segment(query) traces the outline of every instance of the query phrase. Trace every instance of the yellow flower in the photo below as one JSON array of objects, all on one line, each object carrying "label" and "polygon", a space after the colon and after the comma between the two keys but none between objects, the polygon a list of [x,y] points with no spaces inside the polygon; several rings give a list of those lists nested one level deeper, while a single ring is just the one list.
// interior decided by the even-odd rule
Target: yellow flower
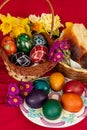
[{"label": "yellow flower", "polygon": [[29,35],[30,37],[31,35],[30,28],[28,24],[29,23],[29,19],[27,18],[22,18],[18,17],[19,22],[18,20],[17,24],[14,24],[11,32],[10,31],[10,36],[15,38],[16,37],[20,34],[23,33],[25,33]]},{"label": "yellow flower", "polygon": [[29,23],[30,22],[28,18],[21,18],[20,21],[20,25],[22,25],[24,27],[25,33],[29,35],[29,36],[33,36],[31,34]]},{"label": "yellow flower", "polygon": [[31,35],[31,33],[30,28],[28,24],[29,24],[29,19],[28,18],[24,18],[18,17],[17,18],[12,16],[9,14],[7,14],[7,16],[0,14],[0,19],[2,23],[1,22],[0,29],[3,33],[3,35],[5,35],[9,33],[10,33],[11,36],[15,38],[16,37],[21,33],[25,33],[29,35],[30,37]]},{"label": "yellow flower", "polygon": [[0,26],[0,30],[4,33],[2,34],[5,35],[9,33],[12,29],[11,19],[7,18],[10,16],[7,17],[3,15],[0,14],[0,19],[2,22]]},{"label": "yellow flower", "polygon": [[[3,33],[4,35],[9,34],[11,34],[9,35],[15,38],[21,33],[25,33],[29,35],[31,38],[32,36],[32,31],[36,31],[37,33],[44,32],[49,33],[51,31],[52,15],[53,14],[46,14],[44,13],[40,16],[32,15],[28,15],[30,16],[26,18],[18,17],[14,17],[9,14],[7,14],[7,16],[0,14],[0,19],[1,23],[0,25],[0,29]],[[53,31],[54,35],[59,35],[59,31],[58,29],[62,26],[63,26],[60,21],[60,17],[57,15],[55,16],[54,17],[54,24]]]},{"label": "yellow flower", "polygon": [[33,23],[39,23],[40,21],[40,17],[35,15],[29,15],[29,20]]},{"label": "yellow flower", "polygon": [[[46,32],[50,32],[51,30],[52,16],[52,14],[47,14],[43,13],[41,16],[41,21],[43,22],[43,26]],[[53,31],[57,30],[58,29],[63,26],[60,21],[60,17],[57,15],[55,16],[54,17],[54,24]]]},{"label": "yellow flower", "polygon": [[65,24],[66,28],[70,27],[74,24],[71,22],[66,22]]},{"label": "yellow flower", "polygon": [[[0,19],[2,22],[6,21],[7,16],[0,14]],[[8,13],[8,15],[9,15],[9,14]]]},{"label": "yellow flower", "polygon": [[44,32],[46,31],[43,29],[43,25],[39,22],[40,23],[37,22],[35,23],[31,26],[31,29],[37,32],[37,33]]},{"label": "yellow flower", "polygon": [[36,33],[44,32],[43,25],[41,21],[40,22],[40,17],[35,15],[31,15],[30,14],[29,19],[32,24],[33,25],[29,25],[31,26],[31,30],[38,32]]},{"label": "yellow flower", "polygon": [[12,28],[11,24],[10,24],[6,22],[7,23],[2,23],[0,27],[0,29],[3,33],[3,35],[5,35],[9,33],[12,29]]},{"label": "yellow flower", "polygon": [[14,38],[16,37],[21,33],[25,33],[25,31],[24,27],[20,25],[21,26],[17,26],[13,27],[12,31],[10,32],[10,36]]},{"label": "yellow flower", "polygon": [[0,29],[3,33],[3,35],[5,35],[11,32],[13,27],[13,24],[14,26],[17,22],[18,24],[18,19],[14,17],[13,17],[9,14],[7,14],[7,16],[0,14],[0,19],[2,23],[1,22]]}]

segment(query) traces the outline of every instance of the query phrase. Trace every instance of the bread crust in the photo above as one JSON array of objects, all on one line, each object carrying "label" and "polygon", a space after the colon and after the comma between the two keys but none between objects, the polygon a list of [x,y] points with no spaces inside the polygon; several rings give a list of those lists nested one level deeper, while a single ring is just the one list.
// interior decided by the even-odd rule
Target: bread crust
[{"label": "bread crust", "polygon": [[[71,58],[75,61],[79,63],[80,63],[83,68],[87,68],[87,64],[86,66],[87,62],[87,50],[86,45],[84,47],[84,43],[85,44],[87,44],[87,38],[85,41],[85,37],[87,34],[86,35],[87,32],[87,31],[84,25],[82,24],[73,24],[72,26],[65,29],[63,31],[60,37],[61,40],[66,39],[68,39],[70,44],[70,46]],[[85,31],[85,35],[86,34],[84,37],[84,32],[80,32],[81,30],[84,31]],[[83,39],[81,39],[82,36]]]}]

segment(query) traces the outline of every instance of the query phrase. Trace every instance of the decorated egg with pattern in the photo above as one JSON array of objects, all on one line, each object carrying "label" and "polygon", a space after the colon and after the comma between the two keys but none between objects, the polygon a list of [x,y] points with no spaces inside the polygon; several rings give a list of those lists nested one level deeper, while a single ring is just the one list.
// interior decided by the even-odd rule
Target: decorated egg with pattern
[{"label": "decorated egg with pattern", "polygon": [[31,61],[34,63],[40,63],[45,61],[47,57],[48,49],[46,46],[40,45],[35,46],[31,51],[30,54]]},{"label": "decorated egg with pattern", "polygon": [[9,36],[5,36],[2,40],[1,45],[4,49],[8,56],[9,55],[13,54],[17,51],[16,42],[15,44],[15,39]]},{"label": "decorated egg with pattern", "polygon": [[31,50],[33,46],[33,43],[31,38],[26,34],[21,34],[17,37],[16,42],[17,40],[17,47],[18,51],[24,52],[25,53],[29,53]]},{"label": "decorated egg with pattern", "polygon": [[33,38],[34,44],[35,45],[43,45],[47,46],[48,45],[47,41],[44,37],[43,35],[39,34],[35,34]]},{"label": "decorated egg with pattern", "polygon": [[11,56],[10,61],[16,65],[22,66],[26,66],[24,67],[29,66],[30,66],[31,62],[30,58],[22,52],[17,52],[19,53],[15,53],[15,54]]}]

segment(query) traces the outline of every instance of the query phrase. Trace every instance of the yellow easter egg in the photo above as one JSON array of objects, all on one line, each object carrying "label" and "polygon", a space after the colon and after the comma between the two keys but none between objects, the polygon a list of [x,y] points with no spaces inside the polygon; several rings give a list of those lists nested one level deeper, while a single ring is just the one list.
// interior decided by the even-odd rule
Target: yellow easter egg
[{"label": "yellow easter egg", "polygon": [[64,75],[58,72],[53,72],[55,73],[51,74],[49,80],[51,88],[52,89],[55,91],[58,91],[62,89],[65,82],[65,77],[63,76]]}]

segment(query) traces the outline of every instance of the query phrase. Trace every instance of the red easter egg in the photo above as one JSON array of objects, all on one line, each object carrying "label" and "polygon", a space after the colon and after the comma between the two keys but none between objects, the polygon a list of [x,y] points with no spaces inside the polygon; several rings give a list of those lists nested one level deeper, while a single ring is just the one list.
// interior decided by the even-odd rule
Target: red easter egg
[{"label": "red easter egg", "polygon": [[32,49],[30,53],[30,57],[33,63],[37,63],[44,62],[45,61],[47,57],[48,49],[46,46],[40,45],[38,45],[36,46]]},{"label": "red easter egg", "polygon": [[9,36],[5,36],[2,40],[1,45],[4,49],[8,55],[11,54],[15,53],[17,50],[16,44],[14,38],[13,38]]},{"label": "red easter egg", "polygon": [[68,81],[63,87],[63,93],[67,93],[70,92],[68,93],[72,92],[77,94],[81,96],[84,90],[84,86],[85,87],[83,83],[81,81],[77,80],[70,80],[72,81]]}]

